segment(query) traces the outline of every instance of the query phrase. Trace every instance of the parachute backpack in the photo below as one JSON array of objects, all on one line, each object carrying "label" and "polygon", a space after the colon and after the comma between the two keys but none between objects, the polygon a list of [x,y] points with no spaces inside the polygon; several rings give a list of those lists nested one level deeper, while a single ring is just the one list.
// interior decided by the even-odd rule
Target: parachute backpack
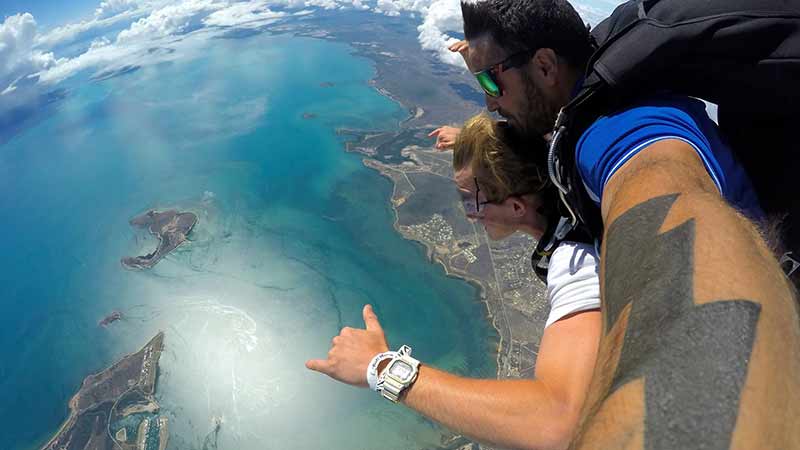
[{"label": "parachute backpack", "polygon": [[534,256],[534,262],[549,255],[567,234],[582,228],[599,243],[603,228],[599,209],[584,190],[575,162],[575,144],[583,132],[599,117],[623,106],[628,102],[662,90],[699,98],[718,104],[718,121],[722,134],[751,179],[762,207],[768,216],[784,216],[782,224],[785,269],[797,279],[800,275],[800,191],[794,182],[800,182],[800,137],[791,136],[790,129],[800,129],[800,0],[631,0],[621,5],[591,32],[597,47],[588,64],[583,88],[558,115],[548,156],[549,177],[558,190],[565,210],[559,224],[541,240]]}]

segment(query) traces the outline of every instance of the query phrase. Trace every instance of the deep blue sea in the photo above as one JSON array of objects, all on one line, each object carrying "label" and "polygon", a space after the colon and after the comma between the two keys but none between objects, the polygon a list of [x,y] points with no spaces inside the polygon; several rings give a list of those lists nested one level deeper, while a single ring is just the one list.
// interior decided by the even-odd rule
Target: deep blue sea
[{"label": "deep blue sea", "polygon": [[[187,56],[102,81],[77,80],[68,85],[67,97],[45,118],[0,146],[0,303],[0,449],[32,449],[44,443],[67,416],[67,403],[84,378],[143,346],[159,329],[166,332],[166,349],[161,359],[157,398],[170,422],[170,449],[200,449],[217,416],[223,419],[218,449],[410,449],[436,446],[443,431],[401,406],[391,405],[369,392],[339,384],[304,368],[306,359],[324,356],[341,325],[361,326],[361,307],[373,303],[394,348],[406,342],[423,362],[467,375],[493,377],[496,340],[474,286],[446,276],[440,266],[431,264],[418,244],[403,240],[392,227],[391,182],[363,166],[358,155],[346,153],[335,130],[340,127],[379,130],[395,129],[408,112],[367,85],[375,70],[371,61],[353,55],[347,44],[289,36],[258,35],[242,39],[210,39]],[[126,271],[119,262],[122,256],[150,253],[156,243],[152,237],[129,226],[128,219],[150,208],[176,208],[197,213],[199,221],[188,242],[149,271]],[[122,310],[125,318],[106,329],[97,322],[113,310]]]}]

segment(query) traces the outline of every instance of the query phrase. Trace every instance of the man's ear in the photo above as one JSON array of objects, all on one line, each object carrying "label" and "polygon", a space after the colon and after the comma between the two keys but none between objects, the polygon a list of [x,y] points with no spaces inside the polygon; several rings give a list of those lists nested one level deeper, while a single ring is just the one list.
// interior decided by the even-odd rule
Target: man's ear
[{"label": "man's ear", "polygon": [[529,65],[533,71],[534,78],[541,82],[544,86],[551,87],[558,84],[558,74],[559,72],[558,57],[554,50],[549,48],[541,48],[536,51]]}]

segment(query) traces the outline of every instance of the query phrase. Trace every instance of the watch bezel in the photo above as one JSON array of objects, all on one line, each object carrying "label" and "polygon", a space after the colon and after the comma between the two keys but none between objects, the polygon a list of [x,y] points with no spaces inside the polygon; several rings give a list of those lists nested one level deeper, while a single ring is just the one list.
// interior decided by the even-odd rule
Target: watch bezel
[{"label": "watch bezel", "polygon": [[[388,367],[386,367],[385,372],[385,376],[389,376],[393,378],[399,382],[403,384],[410,382],[413,377],[415,372],[414,365],[407,361],[402,358],[398,358],[392,360]],[[407,376],[402,378],[398,375],[392,372],[392,367],[402,364],[408,367],[409,371]]]}]

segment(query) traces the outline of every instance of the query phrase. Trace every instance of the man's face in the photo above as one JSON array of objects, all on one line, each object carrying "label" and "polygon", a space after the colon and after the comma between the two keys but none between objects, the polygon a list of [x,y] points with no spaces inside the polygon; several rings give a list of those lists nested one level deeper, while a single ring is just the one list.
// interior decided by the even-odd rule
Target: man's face
[{"label": "man's face", "polygon": [[[492,112],[497,112],[502,116],[507,119],[510,125],[520,131],[523,135],[534,136],[543,136],[552,130],[559,105],[553,105],[547,94],[536,82],[536,69],[533,61],[523,66],[502,70],[502,64],[492,73],[502,91],[502,95],[498,97],[492,97],[485,94],[487,109]],[[484,35],[469,41],[468,66],[475,72],[484,70],[504,60],[510,56],[509,52],[495,44],[491,37]]]},{"label": "man's face", "polygon": [[480,222],[484,227],[490,239],[495,240],[504,239],[518,230],[518,224],[509,213],[509,206],[506,201],[498,203],[489,202],[479,187],[471,169],[469,167],[455,172],[455,180],[467,218]]}]

